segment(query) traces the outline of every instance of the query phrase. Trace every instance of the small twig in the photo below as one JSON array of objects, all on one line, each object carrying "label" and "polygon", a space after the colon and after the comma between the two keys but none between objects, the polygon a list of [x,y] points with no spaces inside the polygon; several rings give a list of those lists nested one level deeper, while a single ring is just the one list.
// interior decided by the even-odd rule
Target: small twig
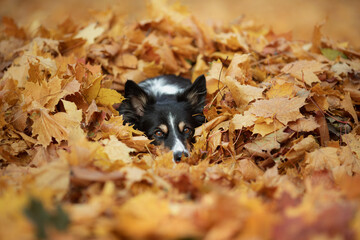
[{"label": "small twig", "polygon": [[[224,66],[223,63],[219,74],[218,81],[218,91],[220,92],[220,88],[219,84],[221,79],[221,76],[223,69]],[[228,55],[225,60],[226,62],[228,58]],[[223,98],[223,95],[220,93],[222,98]]]}]

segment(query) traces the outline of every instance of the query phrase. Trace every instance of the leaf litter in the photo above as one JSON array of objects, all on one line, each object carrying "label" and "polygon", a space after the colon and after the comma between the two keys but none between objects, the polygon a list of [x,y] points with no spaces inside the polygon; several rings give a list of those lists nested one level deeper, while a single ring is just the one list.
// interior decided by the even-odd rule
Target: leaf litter
[{"label": "leaf litter", "polygon": [[[313,42],[292,41],[291,34],[275,34],[268,28],[243,19],[232,24],[205,24],[196,19],[185,7],[155,0],[150,2],[148,15],[136,22],[126,22],[112,11],[96,13],[90,22],[66,19],[53,30],[40,26],[35,32],[18,26],[14,20],[3,17],[0,44],[0,128],[0,239],[27,239],[284,239],[360,239],[360,177],[360,132],[358,124],[360,96],[360,53],[342,43],[337,43],[321,35],[321,26],[315,26]],[[193,79],[202,73],[207,77],[208,99],[204,112],[207,122],[195,131],[195,140],[190,157],[177,164],[173,163],[171,154],[153,146],[143,133],[123,123],[123,119],[115,110],[124,98],[121,93],[128,78],[138,82],[161,74],[176,74]]]}]

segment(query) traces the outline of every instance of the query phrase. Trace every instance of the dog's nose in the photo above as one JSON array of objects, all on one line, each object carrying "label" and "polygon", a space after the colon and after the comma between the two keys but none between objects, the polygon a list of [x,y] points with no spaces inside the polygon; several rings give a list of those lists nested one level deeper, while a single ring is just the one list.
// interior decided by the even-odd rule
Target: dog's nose
[{"label": "dog's nose", "polygon": [[175,162],[180,162],[183,155],[186,157],[187,157],[190,155],[186,152],[174,152],[174,154],[173,154]]}]

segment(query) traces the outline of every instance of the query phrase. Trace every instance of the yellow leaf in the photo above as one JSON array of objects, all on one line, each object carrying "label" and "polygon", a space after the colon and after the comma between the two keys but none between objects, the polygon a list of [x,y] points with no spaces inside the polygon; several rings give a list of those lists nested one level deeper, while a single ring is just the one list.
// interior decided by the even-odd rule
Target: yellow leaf
[{"label": "yellow leaf", "polygon": [[119,93],[116,90],[104,88],[100,88],[98,95],[96,98],[96,103],[101,105],[109,107],[113,113],[117,113],[117,111],[111,106],[116,103],[121,103],[124,99],[124,97]]},{"label": "yellow leaf", "polygon": [[286,82],[282,84],[276,84],[270,88],[266,95],[269,99],[279,97],[294,97],[295,95],[294,83],[286,83]]},{"label": "yellow leaf", "polygon": [[157,228],[161,227],[161,223],[166,221],[170,213],[169,205],[167,201],[163,199],[158,195],[149,192],[134,197],[129,200],[118,209],[116,213],[117,222],[117,226],[120,231],[125,235],[133,237],[137,239],[144,239],[148,236],[153,232],[157,231]]},{"label": "yellow leaf", "polygon": [[201,54],[200,53],[197,57],[195,66],[193,68],[192,78],[192,82],[194,82],[198,76],[203,75],[201,74],[206,74],[206,73],[209,69],[209,67],[205,61],[203,60],[204,56]]},{"label": "yellow leaf", "polygon": [[129,153],[134,151],[134,149],[130,148],[125,144],[121,142],[113,135],[112,136],[111,134],[110,139],[105,139],[101,141],[104,146],[104,151],[107,155],[110,161],[115,161],[120,160],[124,162],[125,163],[131,163],[132,161],[131,157],[130,157]]},{"label": "yellow leaf", "polygon": [[71,119],[75,124],[75,126],[80,124],[80,123],[82,119],[82,111],[77,109],[77,107],[75,103],[69,101],[63,100],[62,101],[62,102],[67,113],[70,120]]},{"label": "yellow leaf", "polygon": [[262,123],[257,123],[254,125],[253,134],[258,133],[262,136],[264,136],[268,134],[276,131],[283,127],[284,125],[275,119],[272,123],[260,122]]},{"label": "yellow leaf", "polygon": [[59,142],[66,139],[68,135],[68,132],[65,127],[58,123],[57,119],[55,119],[53,115],[49,115],[49,113],[44,109],[39,109],[38,111],[34,111],[32,114],[32,118],[34,122],[33,127],[32,136],[37,136],[38,143],[44,146],[48,146],[52,140],[52,136],[53,137]]},{"label": "yellow leaf", "polygon": [[90,103],[93,101],[91,100],[95,100],[99,93],[101,85],[101,82],[104,76],[100,75],[93,80],[91,85],[86,89],[84,91],[84,95],[87,102]]},{"label": "yellow leaf", "polygon": [[53,136],[58,143],[63,140],[67,140],[70,132],[75,129],[81,131],[80,124],[82,117],[82,111],[77,109],[76,105],[74,103],[63,100],[64,105],[67,112],[61,112],[51,115],[48,111],[44,109],[40,109],[36,110],[32,113],[31,117],[34,122],[33,126],[32,137],[37,135],[38,143],[44,146],[49,145]]},{"label": "yellow leaf", "polygon": [[223,87],[222,81],[224,80],[225,72],[225,68],[223,68],[223,66],[220,60],[218,60],[213,62],[212,61],[211,66],[209,71],[206,75],[206,84],[208,93],[211,94],[219,90]]},{"label": "yellow leaf", "polygon": [[264,90],[264,88],[252,87],[254,86],[247,85],[243,85],[241,84],[234,78],[227,76],[225,79],[224,83],[226,84],[230,91],[234,99],[234,100],[239,108],[245,108],[249,102],[254,101],[252,100],[258,99],[263,97],[262,93]]},{"label": "yellow leaf", "polygon": [[170,169],[174,168],[175,164],[173,160],[173,153],[171,151],[164,154],[157,156],[154,163],[155,163],[156,168],[165,168]]},{"label": "yellow leaf", "polygon": [[247,43],[246,42],[245,38],[238,33],[234,33],[230,32],[231,33],[220,33],[215,36],[215,40],[218,42],[223,44],[232,50],[237,50],[242,49],[246,51],[246,53],[249,49],[249,47]]},{"label": "yellow leaf", "polygon": [[146,62],[142,60],[139,60],[138,65],[138,70],[139,70],[144,73],[146,77],[151,78],[149,77],[154,77],[159,76],[163,68],[162,66],[156,63],[155,62],[155,61],[150,62]]}]

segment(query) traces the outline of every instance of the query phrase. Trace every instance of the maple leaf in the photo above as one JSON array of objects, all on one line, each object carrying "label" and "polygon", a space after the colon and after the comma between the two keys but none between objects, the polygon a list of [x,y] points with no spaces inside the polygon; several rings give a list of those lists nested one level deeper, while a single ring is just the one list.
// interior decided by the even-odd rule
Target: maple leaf
[{"label": "maple leaf", "polygon": [[25,88],[23,92],[25,98],[26,104],[28,104],[27,110],[30,111],[37,108],[41,107],[45,107],[51,111],[53,111],[61,98],[79,91],[81,85],[75,79],[69,82],[63,81],[59,77],[54,77],[47,82],[45,81],[41,82],[41,84],[30,82],[25,83]]},{"label": "maple leaf", "polygon": [[350,114],[353,118],[356,124],[358,124],[359,121],[358,120],[357,114],[354,108],[351,97],[349,92],[345,94],[344,99],[341,103],[343,109],[344,108],[347,112],[351,113]]},{"label": "maple leaf", "polygon": [[[24,86],[27,81],[29,77],[29,75],[30,63],[36,65],[38,65],[42,69],[47,70],[49,71],[51,75],[55,75],[57,68],[56,64],[54,60],[50,58],[45,58],[41,56],[37,56],[30,52],[25,52],[23,55],[15,59],[13,63],[10,68],[8,68],[3,77],[5,79],[13,79],[17,81],[18,83],[18,87],[24,87]],[[30,50],[33,51],[35,50]]]},{"label": "maple leaf", "polygon": [[293,164],[300,160],[302,160],[306,152],[311,152],[318,148],[319,148],[319,144],[316,141],[313,135],[310,135],[305,138],[300,138],[294,141],[291,148],[284,156],[289,161],[284,163],[285,164]]},{"label": "maple leaf", "polygon": [[137,68],[138,61],[137,57],[133,55],[128,53],[123,53],[125,54],[120,54],[116,57],[115,62],[116,66],[135,69]]},{"label": "maple leaf", "polygon": [[85,98],[89,104],[90,102],[91,104],[92,100],[95,100],[99,93],[101,86],[101,82],[104,77],[105,76],[99,75],[95,76],[89,79],[90,82],[88,87],[84,89],[83,87]]},{"label": "maple leaf", "polygon": [[96,103],[101,105],[106,106],[111,109],[111,110],[115,115],[117,112],[113,107],[114,104],[117,103],[121,103],[124,99],[124,97],[119,93],[116,90],[104,88],[100,88],[100,89],[96,98]]},{"label": "maple leaf", "polygon": [[249,159],[243,159],[239,161],[239,165],[241,173],[245,180],[253,180],[255,179],[263,174],[263,172],[254,162]]},{"label": "maple leaf", "polygon": [[339,62],[332,65],[330,70],[335,73],[335,76],[339,78],[342,78],[340,77],[341,75],[345,76],[352,71],[352,68],[348,65],[345,63]]},{"label": "maple leaf", "polygon": [[44,146],[48,146],[52,140],[52,137],[54,137],[56,141],[60,142],[63,140],[67,140],[69,133],[72,129],[80,127],[80,122],[82,118],[82,111],[78,110],[74,103],[63,100],[64,106],[67,113],[61,112],[51,115],[44,109],[40,109],[36,110],[32,113],[31,118],[34,122],[32,128],[33,126],[32,137],[37,135],[38,143]]},{"label": "maple leaf", "polygon": [[[207,90],[208,92],[210,88],[210,84],[208,82],[208,76],[206,73],[208,72],[209,68],[209,67],[205,61],[203,60],[204,56],[201,54],[199,54],[196,59],[196,62],[194,67],[193,68],[192,78],[191,78],[193,83],[195,81],[197,77],[203,74],[205,75],[207,82]],[[211,93],[212,93],[217,90],[215,90],[211,89]]]},{"label": "maple leaf", "polygon": [[[141,59],[138,63],[138,69],[142,72],[144,73],[145,77],[149,78],[158,76],[159,75],[162,73],[162,66],[158,64],[154,61],[148,62],[146,62],[142,60]],[[144,80],[144,79],[140,77],[139,80]]]},{"label": "maple leaf", "polygon": [[68,135],[67,129],[57,122],[57,118],[56,120],[53,115],[49,115],[47,111],[43,109],[39,109],[39,110],[33,112],[32,116],[30,117],[34,120],[32,135],[34,136],[38,135],[37,136],[38,143],[44,146],[48,146],[52,140],[52,136],[53,137],[59,142],[66,139]]},{"label": "maple leaf", "polygon": [[211,94],[221,89],[223,85],[224,75],[223,73],[222,75],[223,67],[223,66],[220,60],[219,60],[212,62],[211,65],[209,72],[206,75],[206,84],[208,93]]},{"label": "maple leaf", "polygon": [[95,26],[98,24],[94,23],[91,23],[86,27],[78,32],[75,38],[82,38],[86,40],[88,44],[93,44],[96,38],[102,34],[105,30],[104,28],[100,26]]},{"label": "maple leaf", "polygon": [[307,174],[308,174],[315,171],[320,171],[325,169],[330,170],[330,171],[336,167],[340,166],[340,162],[337,152],[338,154],[338,149],[336,148],[329,147],[325,147],[316,150],[310,153],[306,153],[305,156],[305,165],[306,163],[305,170]]},{"label": "maple leaf", "polygon": [[314,60],[310,61],[306,60],[298,60],[300,61],[293,62],[286,65],[281,69],[281,72],[286,73],[288,73],[299,80],[303,81],[307,84],[311,86],[312,83],[320,82],[319,78],[317,77],[315,73],[318,73],[323,71],[326,65]]},{"label": "maple leaf", "polygon": [[241,129],[244,127],[249,127],[255,124],[255,122],[257,119],[257,117],[249,112],[250,111],[246,111],[242,114],[244,115],[239,114],[235,114],[232,119],[231,122],[231,123],[235,130],[236,129]]},{"label": "maple leaf", "polygon": [[130,155],[129,157],[129,153],[134,151],[134,149],[127,147],[127,145],[119,141],[114,135],[110,135],[109,139],[105,139],[101,141],[104,146],[104,151],[107,155],[110,161],[115,162],[113,161],[119,160],[123,161],[125,163],[131,163],[132,161]]},{"label": "maple leaf", "polygon": [[248,54],[235,54],[232,59],[228,68],[225,75],[236,79],[243,84],[248,81],[249,75],[250,59],[250,55]]},{"label": "maple leaf", "polygon": [[233,78],[229,77],[226,77],[224,82],[228,87],[238,107],[243,108],[250,102],[256,99],[263,98],[262,92],[266,89],[260,88],[248,85],[242,85]]},{"label": "maple leaf", "polygon": [[179,68],[179,67],[175,58],[174,54],[171,49],[167,44],[165,44],[160,48],[155,51],[155,52],[160,56],[162,64],[163,64],[166,71],[173,72],[176,74]]},{"label": "maple leaf", "polygon": [[336,178],[341,179],[339,178],[344,178],[345,173],[348,175],[349,176],[353,176],[353,173],[357,173],[357,175],[360,171],[360,160],[353,152],[350,146],[344,146],[346,147],[342,147],[340,152],[339,154],[339,158],[341,162],[341,167],[343,167],[344,173],[342,173],[342,176],[339,176]]},{"label": "maple leaf", "polygon": [[5,16],[3,16],[2,19],[2,24],[3,24],[5,28],[4,31],[6,34],[6,35],[16,37],[14,38],[26,39],[26,34],[23,28],[20,28],[18,27],[13,19]]},{"label": "maple leaf", "polygon": [[235,33],[232,32],[228,33],[221,33],[216,35],[215,40],[218,42],[223,44],[228,47],[232,50],[236,50],[241,49],[245,50],[245,52],[248,52],[249,48],[248,45],[243,37],[238,33]]},{"label": "maple leaf", "polygon": [[360,148],[359,139],[360,139],[359,135],[357,135],[353,133],[349,133],[342,136],[345,142],[356,155],[359,160],[360,158]]},{"label": "maple leaf", "polygon": [[284,129],[282,129],[277,131],[262,138],[259,138],[253,142],[245,144],[245,148],[252,154],[256,154],[257,156],[261,156],[266,157],[272,150],[281,148],[280,147],[280,143],[288,139],[290,135],[289,133],[284,132]]},{"label": "maple leaf", "polygon": [[269,118],[263,119],[261,118],[257,120],[252,131],[254,134],[257,133],[263,136],[276,131],[284,127],[284,125],[277,120],[275,119],[276,120]]},{"label": "maple leaf", "polygon": [[298,110],[306,103],[304,98],[295,97],[290,99],[288,98],[275,98],[267,100],[259,100],[252,104],[251,109],[250,107],[249,112],[257,116],[267,118],[275,118],[285,125],[290,121],[294,121],[304,116]]},{"label": "maple leaf", "polygon": [[295,96],[295,87],[293,83],[284,82],[283,84],[279,84],[277,83],[270,88],[266,93],[266,95],[269,99],[274,98],[283,97],[287,97],[291,98]]},{"label": "maple leaf", "polygon": [[310,118],[302,118],[295,121],[297,122],[291,123],[290,122],[288,126],[293,130],[299,132],[303,131],[305,132],[309,132],[313,131],[318,128],[319,128],[320,125],[318,124],[313,116],[308,117]]}]

